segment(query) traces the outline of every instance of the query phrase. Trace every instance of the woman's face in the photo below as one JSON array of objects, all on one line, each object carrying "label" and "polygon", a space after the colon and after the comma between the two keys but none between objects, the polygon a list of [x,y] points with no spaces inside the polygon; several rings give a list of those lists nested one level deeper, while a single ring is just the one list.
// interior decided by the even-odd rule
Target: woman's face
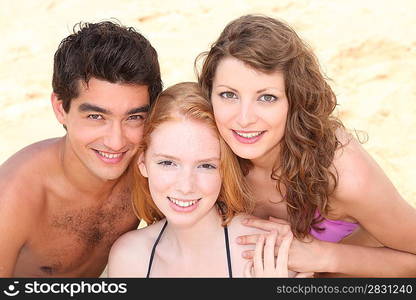
[{"label": "woman's face", "polygon": [[273,163],[279,152],[279,144],[284,134],[288,110],[288,101],[285,94],[284,76],[282,72],[275,72],[268,74],[259,72],[245,64],[241,61],[231,57],[226,57],[219,62],[214,78],[211,96],[216,122],[220,133],[236,155],[246,159],[268,161]]},{"label": "woman's face", "polygon": [[220,149],[219,140],[214,131],[202,122],[190,120],[166,121],[154,130],[150,137],[150,144],[144,155],[139,158],[139,168],[143,176],[148,178],[150,192],[154,202],[170,223],[185,225],[191,225],[204,217],[213,207],[219,195],[222,181],[220,174]]}]

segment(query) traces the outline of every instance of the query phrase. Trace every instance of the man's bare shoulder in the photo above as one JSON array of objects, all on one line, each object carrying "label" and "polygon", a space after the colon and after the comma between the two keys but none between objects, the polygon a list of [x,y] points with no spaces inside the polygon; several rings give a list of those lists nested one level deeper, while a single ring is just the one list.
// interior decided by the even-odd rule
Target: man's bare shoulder
[{"label": "man's bare shoulder", "polygon": [[10,157],[0,166],[0,170],[4,168],[15,169],[23,166],[26,167],[37,166],[41,165],[47,161],[51,161],[51,155],[57,156],[58,152],[59,146],[63,141],[63,137],[59,138],[55,138],[43,140],[29,145],[25,147],[18,151]]},{"label": "man's bare shoulder", "polygon": [[44,181],[58,168],[59,154],[58,148],[62,138],[56,138],[41,141],[30,145],[17,152],[13,155],[0,166],[0,189],[2,192],[0,198],[0,202],[7,201],[9,206],[12,200],[17,206],[22,205],[36,205],[36,199],[42,200],[44,192]]},{"label": "man's bare shoulder", "polygon": [[116,241],[113,245],[110,252],[108,266],[108,271],[109,277],[145,277],[152,248],[166,220],[163,220],[156,223],[136,230],[130,231],[124,234],[119,238]]}]

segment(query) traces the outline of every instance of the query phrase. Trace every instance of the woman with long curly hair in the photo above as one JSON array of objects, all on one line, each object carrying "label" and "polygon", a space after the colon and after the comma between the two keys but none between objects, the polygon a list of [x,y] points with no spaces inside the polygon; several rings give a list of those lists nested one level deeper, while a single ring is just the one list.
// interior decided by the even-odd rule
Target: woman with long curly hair
[{"label": "woman with long curly hair", "polygon": [[[194,66],[203,58],[202,67],[198,75],[200,85],[212,105],[219,132],[239,159],[246,179],[254,194],[256,205],[253,218],[246,219],[244,224],[266,230],[276,229],[282,231],[288,223],[296,239],[292,243],[289,258],[289,268],[299,272],[327,272],[355,276],[416,276],[416,235],[410,233],[416,226],[416,210],[404,200],[377,164],[332,113],[337,105],[336,97],[321,71],[316,57],[308,45],[285,23],[270,17],[259,15],[246,15],[230,22],[209,50],[198,57]],[[257,236],[240,236],[241,244],[255,243]],[[251,258],[253,252],[244,252],[245,257]]]}]

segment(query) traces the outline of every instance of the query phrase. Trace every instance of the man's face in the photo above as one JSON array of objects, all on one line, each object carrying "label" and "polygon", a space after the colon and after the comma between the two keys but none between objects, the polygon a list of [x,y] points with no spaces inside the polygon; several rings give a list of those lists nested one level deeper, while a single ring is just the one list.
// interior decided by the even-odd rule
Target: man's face
[{"label": "man's face", "polygon": [[118,178],[123,174],[137,150],[142,138],[143,126],[149,107],[149,95],[147,86],[111,83],[93,78],[87,84],[80,84],[80,92],[78,97],[73,99],[68,113],[63,113],[63,123],[67,129],[66,151],[70,152],[68,156],[75,160],[74,164],[80,161],[86,169],[95,176],[103,180],[113,180]]}]

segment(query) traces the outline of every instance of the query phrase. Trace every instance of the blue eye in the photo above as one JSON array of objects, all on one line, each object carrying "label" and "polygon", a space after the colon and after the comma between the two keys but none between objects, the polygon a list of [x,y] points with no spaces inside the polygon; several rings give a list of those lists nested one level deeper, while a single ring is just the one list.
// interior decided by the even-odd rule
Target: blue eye
[{"label": "blue eye", "polygon": [[227,91],[228,92],[223,92],[219,94],[220,96],[221,97],[227,99],[236,99],[237,97],[237,95],[235,93]]},{"label": "blue eye", "polygon": [[200,167],[198,168],[211,169],[216,169],[217,167],[215,165],[206,163],[204,164],[203,164],[197,167]]},{"label": "blue eye", "polygon": [[264,94],[266,95],[262,95],[259,99],[260,101],[267,102],[275,102],[277,99],[278,98],[274,96],[269,94]]},{"label": "blue eye", "polygon": [[168,167],[176,165],[174,163],[174,162],[167,160],[163,160],[165,161],[161,161],[156,164],[163,166],[164,167]]},{"label": "blue eye", "polygon": [[86,117],[93,120],[101,120],[103,119],[102,115],[98,114],[91,114]]}]

